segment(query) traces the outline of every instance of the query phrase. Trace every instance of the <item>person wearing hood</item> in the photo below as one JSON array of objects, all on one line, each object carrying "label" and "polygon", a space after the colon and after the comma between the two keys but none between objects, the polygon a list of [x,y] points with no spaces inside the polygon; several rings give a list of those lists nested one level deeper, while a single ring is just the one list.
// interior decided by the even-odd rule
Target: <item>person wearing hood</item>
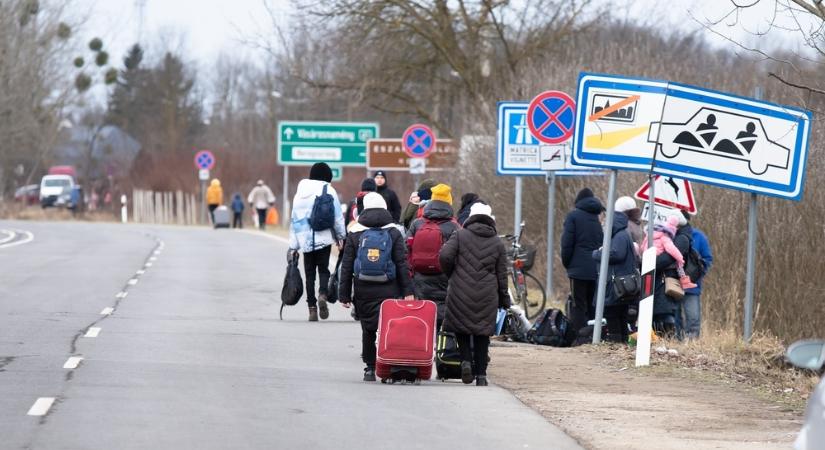
[{"label": "person wearing hood", "polygon": [[348,229],[357,222],[357,218],[363,209],[363,197],[370,192],[376,192],[377,187],[373,178],[365,178],[361,184],[361,188],[354,199],[350,201],[347,207],[347,212],[345,220],[345,228]]},{"label": "person wearing hood", "polygon": [[471,208],[474,204],[479,203],[485,203],[477,194],[473,193],[465,193],[461,198],[461,204],[458,215],[458,223],[463,226],[465,222],[469,217]]},{"label": "person wearing hood", "polygon": [[578,194],[575,200],[575,208],[565,217],[561,239],[561,259],[570,280],[571,300],[568,313],[571,325],[576,332],[587,325],[587,321],[594,318],[594,311],[592,304],[596,291],[598,277],[597,272],[598,263],[592,259],[592,252],[601,247],[603,238],[602,226],[598,217],[605,208],[589,188],[584,188]]},{"label": "person wearing hood", "polygon": [[[377,193],[372,192],[366,194],[363,199],[364,208],[346,238],[343,250],[343,261],[340,269],[339,302],[348,309],[353,302],[358,313],[362,330],[362,359],[366,366],[364,370],[364,381],[375,381],[376,341],[381,303],[385,300],[403,298],[410,300],[414,298],[414,291],[410,280],[404,239],[386,208],[386,203],[383,197]],[[393,273],[386,273],[388,280],[377,280],[360,276],[356,271],[356,261],[362,268],[366,264],[358,260],[364,256],[375,262],[385,261],[392,262],[385,267]],[[390,255],[373,254],[371,250],[362,256],[360,250],[368,237],[372,239],[374,234],[390,240]],[[377,231],[382,233],[372,233],[367,237],[367,231]]]},{"label": "person wearing hood", "polygon": [[233,213],[233,228],[243,228],[243,212],[245,208],[244,202],[242,198],[240,193],[235,193],[232,201],[231,206]]},{"label": "person wearing hood", "polygon": [[442,270],[449,278],[444,329],[454,333],[462,356],[461,377],[465,384],[470,384],[475,376],[477,386],[488,386],[486,374],[490,336],[494,334],[498,307],[509,308],[507,259],[505,246],[497,234],[495,221],[490,206],[479,203],[472,206],[465,228],[457,230],[442,247],[439,258]]},{"label": "person wearing hood", "polygon": [[627,230],[635,244],[640,245],[645,236],[645,232],[642,227],[641,216],[641,211],[637,206],[634,198],[627,196],[622,196],[615,201],[614,208],[615,211],[624,213],[628,219]]},{"label": "person wearing hood", "polygon": [[[322,320],[328,318],[327,289],[330,276],[329,265],[332,245],[336,244],[340,248],[345,237],[344,218],[337,192],[331,184],[332,172],[328,165],[322,162],[312,165],[309,178],[301,180],[293,200],[289,236],[289,249],[303,253],[307,303],[309,310],[309,321],[318,321],[319,313]],[[311,229],[310,222],[316,199],[322,196],[324,191],[334,199],[334,223],[333,228],[319,231]],[[320,280],[319,293],[317,297],[315,292],[316,270]]]},{"label": "person wearing hood", "polygon": [[409,201],[404,210],[401,217],[402,221],[401,224],[408,230],[414,220],[423,216],[423,209],[431,197],[431,188],[437,184],[433,179],[424,179],[419,185],[417,190],[410,194]]},{"label": "person wearing hood", "polygon": [[389,188],[385,170],[380,170],[375,172],[373,178],[377,187],[376,191],[384,198],[387,204],[387,208],[393,218],[394,223],[400,223],[401,213],[401,206],[398,198],[395,192]]},{"label": "person wearing hood", "polygon": [[223,203],[223,191],[219,179],[216,178],[211,180],[210,186],[207,188],[206,197],[206,201],[208,208],[210,216],[211,222],[214,223],[214,210]]},{"label": "person wearing hood", "polygon": [[[628,310],[629,304],[638,299],[622,299],[616,297],[613,285],[613,277],[633,274],[637,269],[637,259],[635,247],[628,229],[628,217],[622,212],[616,211],[613,218],[612,237],[608,260],[607,282],[606,286],[603,317],[607,320],[607,334],[605,340],[620,343],[628,343]],[[592,260],[597,263],[602,259],[602,248],[592,251]],[[592,303],[595,308],[595,298]]]},{"label": "person wearing hood", "polygon": [[453,217],[451,189],[447,184],[439,184],[431,188],[432,195],[431,199],[424,208],[423,217],[413,221],[407,233],[408,245],[410,249],[410,260],[413,273],[413,281],[417,298],[431,300],[435,302],[438,308],[437,329],[440,329],[444,318],[448,284],[448,279],[438,263],[438,251],[456,230],[461,228]]},{"label": "person wearing hood", "polygon": [[247,202],[256,210],[258,217],[258,228],[264,231],[266,223],[266,217],[268,209],[275,201],[275,197],[270,188],[266,185],[265,185],[263,180],[259,179],[256,184],[256,187],[252,189],[247,198]]}]

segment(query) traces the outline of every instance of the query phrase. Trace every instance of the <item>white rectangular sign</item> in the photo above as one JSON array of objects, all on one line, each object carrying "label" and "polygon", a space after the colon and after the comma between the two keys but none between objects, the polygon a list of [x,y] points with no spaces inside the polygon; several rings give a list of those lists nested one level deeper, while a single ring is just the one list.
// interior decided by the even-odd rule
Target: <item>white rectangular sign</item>
[{"label": "white rectangular sign", "polygon": [[577,120],[573,143],[573,159],[576,164],[610,168],[646,171],[752,192],[797,200],[802,196],[811,114],[799,109],[670,82],[582,73],[579,80]]},{"label": "white rectangular sign", "polygon": [[550,171],[563,170],[565,167],[565,155],[566,145],[542,145],[540,148],[540,157],[541,169],[544,171]]}]

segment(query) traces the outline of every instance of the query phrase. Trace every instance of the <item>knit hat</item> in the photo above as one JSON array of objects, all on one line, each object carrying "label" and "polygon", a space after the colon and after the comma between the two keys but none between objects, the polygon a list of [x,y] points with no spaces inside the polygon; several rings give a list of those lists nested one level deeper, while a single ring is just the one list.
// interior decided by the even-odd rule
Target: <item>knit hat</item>
[{"label": "knit hat", "polygon": [[669,222],[671,218],[675,218],[677,226],[679,227],[683,226],[687,224],[687,221],[685,217],[682,213],[681,210],[672,210],[668,215],[668,222]]},{"label": "knit hat", "polygon": [[446,203],[452,205],[452,201],[451,190],[450,186],[443,184],[439,184],[431,188],[432,195],[431,198],[434,201],[441,201]]},{"label": "knit hat", "polygon": [[675,236],[679,222],[678,216],[672,215],[667,218],[667,221],[663,225],[663,226],[671,236]]},{"label": "knit hat", "polygon": [[314,180],[328,182],[328,183],[332,181],[332,170],[325,162],[320,162],[313,165],[310,170],[310,174],[309,179]]},{"label": "knit hat", "polygon": [[582,188],[584,189],[580,190],[575,199],[575,200],[574,204],[585,198],[591,197],[595,197],[591,189],[589,188]]},{"label": "knit hat", "polygon": [[363,206],[364,210],[373,209],[387,209],[387,205],[385,199],[379,194],[375,192],[370,192],[364,196],[363,201]]},{"label": "knit hat", "polygon": [[490,206],[482,203],[476,203],[471,206],[470,211],[470,216],[479,215],[485,215],[493,219],[496,219],[492,214],[492,210]]},{"label": "knit hat", "polygon": [[387,178],[386,173],[384,170],[379,170],[374,173],[373,178],[374,178],[378,176],[384,177],[385,179]]},{"label": "knit hat", "polygon": [[264,182],[262,179],[259,179],[256,184],[258,186],[263,186]]},{"label": "knit hat", "polygon": [[373,178],[366,178],[362,181],[361,186],[361,191],[372,192],[376,192],[377,188],[376,184]]},{"label": "knit hat", "polygon": [[622,196],[615,201],[614,207],[614,211],[621,212],[625,212],[629,210],[637,208],[635,200],[631,197],[627,196]]}]

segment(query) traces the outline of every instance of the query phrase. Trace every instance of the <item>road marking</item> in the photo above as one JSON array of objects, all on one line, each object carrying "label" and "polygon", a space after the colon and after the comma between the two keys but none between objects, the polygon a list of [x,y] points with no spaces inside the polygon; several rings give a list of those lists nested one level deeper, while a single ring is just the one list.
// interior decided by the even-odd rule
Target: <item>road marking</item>
[{"label": "road marking", "polygon": [[236,230],[244,233],[249,234],[260,236],[275,240],[285,244],[289,244],[289,240],[285,238],[263,232],[243,229],[239,229],[241,230]]},{"label": "road marking", "polygon": [[65,369],[76,369],[80,363],[83,359],[82,357],[70,357],[66,362],[63,367]]},{"label": "road marking", "polygon": [[131,278],[127,283],[129,285],[133,286],[137,284],[138,282],[139,281],[135,278]]},{"label": "road marking", "polygon": [[30,232],[23,230],[15,230],[15,237],[20,234],[27,236],[20,240],[3,244],[0,244],[0,248],[8,248],[28,243],[34,240],[34,235]]},{"label": "road marking", "polygon": [[160,255],[161,251],[162,250],[156,250],[155,252],[154,250],[154,255]]},{"label": "road marking", "polygon": [[26,415],[33,416],[43,416],[48,413],[48,412],[55,400],[55,397],[39,397],[30,409]]},{"label": "road marking", "polygon": [[99,333],[101,332],[101,328],[99,327],[90,327],[87,331],[84,337],[94,338],[98,337]]},{"label": "road marking", "polygon": [[110,307],[106,307],[99,313],[102,315],[110,315],[114,312],[114,308]]},{"label": "road marking", "polygon": [[128,294],[126,291],[122,291],[117,294],[116,293],[116,298],[120,299],[125,298]]},{"label": "road marking", "polygon": [[152,263],[151,262],[147,262],[144,267],[152,267]]},{"label": "road marking", "polygon": [[138,270],[136,273],[136,275],[143,275],[145,272],[145,270]]},{"label": "road marking", "polygon": [[3,229],[4,230],[0,230],[0,233],[8,235],[10,237],[0,240],[0,244],[3,244],[7,242],[11,241],[15,238],[16,234],[14,231]]},{"label": "road marking", "polygon": [[153,262],[157,260],[157,257],[153,256],[154,257],[150,257],[149,260],[150,261],[152,261]]}]

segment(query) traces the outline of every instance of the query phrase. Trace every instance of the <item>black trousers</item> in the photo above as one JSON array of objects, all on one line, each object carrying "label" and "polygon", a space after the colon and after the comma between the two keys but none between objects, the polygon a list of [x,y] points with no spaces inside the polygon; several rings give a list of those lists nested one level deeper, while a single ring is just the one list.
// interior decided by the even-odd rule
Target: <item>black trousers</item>
[{"label": "black trousers", "polygon": [[[476,376],[486,376],[486,372],[488,360],[488,353],[490,341],[490,336],[474,335],[456,333],[456,339],[461,353],[462,361],[468,361],[473,362]],[[471,337],[472,339],[472,349],[471,346]]]},{"label": "black trousers", "polygon": [[214,213],[215,209],[220,205],[216,204],[209,204],[208,207],[211,223],[214,224]]},{"label": "black trousers", "polygon": [[330,277],[329,264],[332,246],[328,246],[321,249],[311,252],[303,254],[304,260],[305,280],[307,303],[309,307],[316,307],[317,301],[315,288],[316,274],[316,270],[320,279],[320,285],[319,290],[320,294],[326,295],[328,283]]},{"label": "black trousers", "polygon": [[266,221],[267,209],[262,209],[256,208],[256,209],[258,216],[259,229],[264,230],[266,225]]},{"label": "black trousers", "polygon": [[242,213],[237,212],[233,212],[233,228],[243,228],[242,217]]},{"label": "black trousers", "polygon": [[376,349],[377,331],[367,331],[362,325],[362,361],[369,367],[374,368],[376,359]]},{"label": "black trousers", "polygon": [[595,309],[593,306],[593,300],[596,294],[597,284],[596,280],[582,280],[570,278],[570,285],[572,300],[568,313],[569,319],[573,328],[576,332],[587,325],[587,321],[593,319],[595,315]]},{"label": "black trousers", "polygon": [[628,320],[628,305],[626,304],[619,305],[605,306],[604,311],[604,317],[606,320],[608,333],[605,340],[610,342],[627,343],[628,337],[628,330],[627,326]]}]

